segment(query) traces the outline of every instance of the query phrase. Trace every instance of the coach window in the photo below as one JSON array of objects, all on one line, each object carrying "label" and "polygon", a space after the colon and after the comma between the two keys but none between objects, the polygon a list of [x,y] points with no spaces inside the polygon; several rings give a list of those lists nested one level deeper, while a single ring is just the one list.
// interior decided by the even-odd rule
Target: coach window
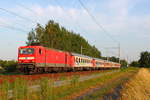
[{"label": "coach window", "polygon": [[78,58],[76,58],[76,63],[78,63]]},{"label": "coach window", "polygon": [[81,63],[81,58],[79,58],[79,63]]},{"label": "coach window", "polygon": [[39,54],[42,54],[42,50],[40,48],[39,50]]}]

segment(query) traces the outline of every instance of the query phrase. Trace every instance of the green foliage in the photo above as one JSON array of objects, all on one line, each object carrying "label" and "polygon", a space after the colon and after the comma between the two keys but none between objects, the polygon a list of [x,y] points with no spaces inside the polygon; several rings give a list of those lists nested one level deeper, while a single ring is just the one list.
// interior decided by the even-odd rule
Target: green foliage
[{"label": "green foliage", "polygon": [[130,66],[137,67],[139,67],[139,62],[138,61],[134,61],[132,62],[131,62]]},{"label": "green foliage", "polygon": [[110,59],[109,60],[113,62],[119,62],[119,58],[117,58],[113,56],[108,58]]},{"label": "green foliage", "polygon": [[32,45],[30,44],[36,43],[36,36],[34,30],[33,32],[33,28],[32,31],[28,33],[28,38],[27,38],[28,40],[29,41],[25,43],[28,45]]},{"label": "green foliage", "polygon": [[150,52],[146,51],[142,52],[141,51],[140,58],[138,61],[135,61],[131,62],[130,66],[137,67],[150,67]]},{"label": "green foliage", "polygon": [[102,57],[103,60],[108,60],[113,62],[117,62],[118,63],[119,62],[119,58],[118,58],[114,56],[110,57]]},{"label": "green foliage", "polygon": [[0,66],[7,72],[13,72],[17,70],[17,61],[12,60],[10,61],[4,60],[0,60]]},{"label": "green foliage", "polygon": [[140,58],[138,61],[135,61],[131,62],[130,66],[137,67],[150,67],[150,52],[146,51],[142,52],[141,51]]},{"label": "green foliage", "polygon": [[100,52],[95,46],[91,46],[83,37],[78,34],[68,30],[63,27],[62,27],[57,23],[56,23],[52,20],[50,20],[46,25],[45,27],[44,27],[39,24],[37,24],[37,28],[36,26],[35,30],[31,30],[28,35],[27,45],[30,45],[39,44],[46,47],[53,48],[65,51],[73,52],[77,53],[81,53],[81,45],[84,49],[83,50],[83,54],[89,56],[100,58],[101,57],[101,53]]},{"label": "green foliage", "polygon": [[127,67],[127,63],[128,64],[126,60],[120,60],[121,67]]},{"label": "green foliage", "polygon": [[141,52],[139,61],[138,61],[140,66],[143,67],[150,67],[150,52],[146,51],[145,52]]}]

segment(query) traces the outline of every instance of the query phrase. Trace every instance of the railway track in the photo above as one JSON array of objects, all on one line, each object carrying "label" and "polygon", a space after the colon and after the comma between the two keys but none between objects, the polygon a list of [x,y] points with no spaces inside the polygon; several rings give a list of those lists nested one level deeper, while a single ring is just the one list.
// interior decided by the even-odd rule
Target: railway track
[{"label": "railway track", "polygon": [[56,73],[41,74],[26,75],[22,74],[23,75],[0,75],[0,83],[1,83],[5,80],[7,80],[11,82],[12,82],[17,78],[22,78],[30,81],[31,80],[32,81],[37,80],[43,77],[45,77],[56,80],[61,80],[62,77],[67,77],[65,78],[71,77],[76,75],[83,76],[90,75],[96,73],[102,73],[111,71],[113,70],[95,70],[93,71],[84,71],[74,72],[70,72]]}]

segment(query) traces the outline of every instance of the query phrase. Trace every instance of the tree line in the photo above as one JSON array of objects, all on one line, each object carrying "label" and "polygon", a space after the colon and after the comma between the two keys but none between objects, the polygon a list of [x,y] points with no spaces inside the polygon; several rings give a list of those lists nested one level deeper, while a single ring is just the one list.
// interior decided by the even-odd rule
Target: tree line
[{"label": "tree line", "polygon": [[138,61],[134,61],[130,64],[131,66],[140,67],[150,67],[150,52],[146,51],[142,52],[141,51],[140,58]]},{"label": "tree line", "polygon": [[83,47],[82,52],[83,50],[82,54],[93,57],[99,58],[101,57],[101,53],[93,44],[93,46],[89,44],[87,40],[84,39],[81,35],[76,33],[72,31],[70,31],[65,28],[61,26],[57,23],[52,20],[50,20],[45,26],[45,27],[39,24],[38,23],[36,27],[33,31],[33,28],[28,34],[27,40],[26,44],[29,45],[41,45],[45,47],[53,48],[65,51],[77,53],[81,54],[81,46]]},{"label": "tree line", "polygon": [[[77,53],[81,54],[81,46],[83,47],[82,52],[83,50],[82,54],[85,55],[97,58],[101,58],[102,59],[107,60],[107,58],[101,56],[101,52],[93,45],[93,46],[89,44],[87,40],[82,37],[81,35],[76,33],[72,31],[70,31],[65,28],[61,26],[57,23],[52,20],[50,20],[45,26],[45,27],[39,24],[37,24],[36,28],[31,30],[28,34],[27,40],[26,44],[29,45],[41,45],[45,47],[53,48],[65,51]],[[115,57],[109,57],[108,61],[119,62],[119,58]],[[121,65],[123,66],[127,66],[127,61],[125,60],[120,60]]]}]

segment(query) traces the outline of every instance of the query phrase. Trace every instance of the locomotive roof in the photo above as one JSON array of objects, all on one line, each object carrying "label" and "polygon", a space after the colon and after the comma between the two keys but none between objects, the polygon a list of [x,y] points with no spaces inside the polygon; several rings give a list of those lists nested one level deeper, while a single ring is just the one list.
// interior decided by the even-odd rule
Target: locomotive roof
[{"label": "locomotive roof", "polygon": [[27,47],[32,48],[33,47],[34,48],[39,47],[48,49],[55,50],[61,52],[67,52],[65,51],[64,51],[52,48],[41,46],[22,46],[19,48],[29,48]]}]

